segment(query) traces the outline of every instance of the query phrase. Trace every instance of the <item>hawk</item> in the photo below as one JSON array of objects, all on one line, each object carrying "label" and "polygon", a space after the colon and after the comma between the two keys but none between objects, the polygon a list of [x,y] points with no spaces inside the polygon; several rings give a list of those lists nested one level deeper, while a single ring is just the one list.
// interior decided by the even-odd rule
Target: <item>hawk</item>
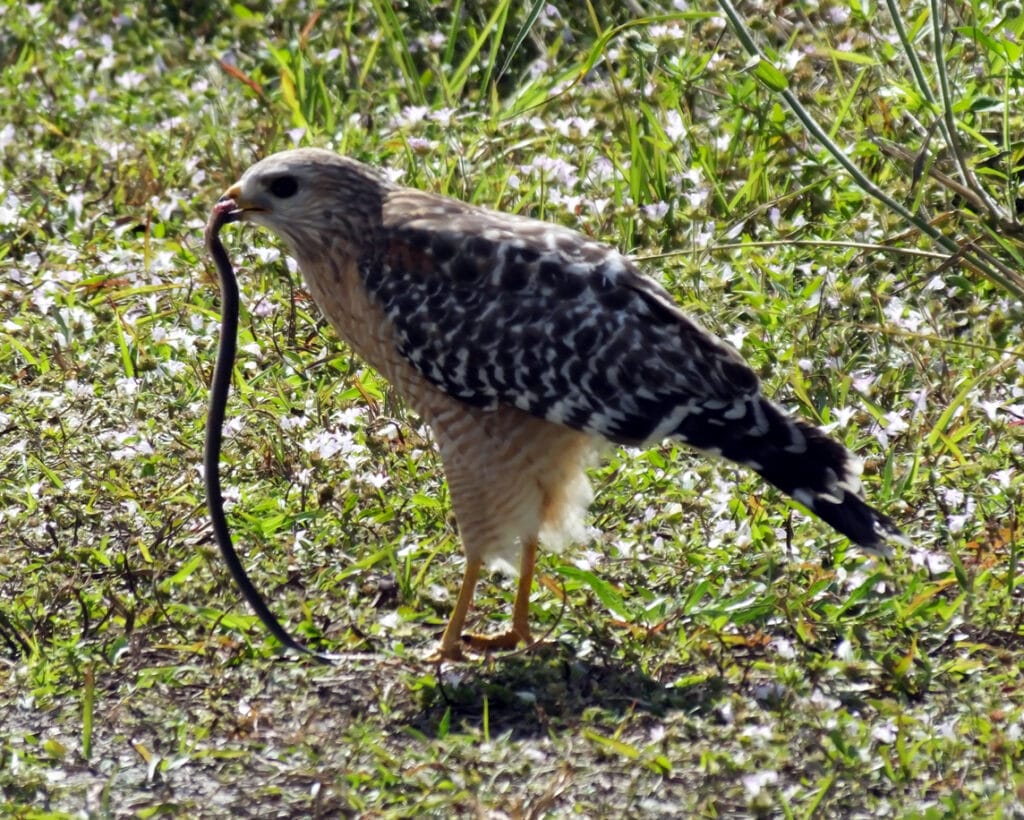
[{"label": "hawk", "polygon": [[[556,547],[582,535],[581,521],[593,494],[584,471],[602,444],[643,445],[671,438],[752,469],[864,549],[885,554],[887,540],[900,534],[891,520],[861,499],[859,460],[817,428],[792,417],[762,395],[756,375],[736,351],[685,314],[666,291],[615,250],[562,226],[490,210],[396,184],[372,167],[325,150],[297,149],[275,154],[251,166],[220,200],[234,202],[237,217],[275,232],[293,256],[318,307],[347,345],[389,380],[432,430],[443,462],[466,559],[462,584],[435,658],[461,660],[464,644],[478,650],[512,648],[531,639],[527,610],[539,542]],[[519,569],[519,579],[510,629],[495,635],[462,635],[481,569],[487,564]]]}]

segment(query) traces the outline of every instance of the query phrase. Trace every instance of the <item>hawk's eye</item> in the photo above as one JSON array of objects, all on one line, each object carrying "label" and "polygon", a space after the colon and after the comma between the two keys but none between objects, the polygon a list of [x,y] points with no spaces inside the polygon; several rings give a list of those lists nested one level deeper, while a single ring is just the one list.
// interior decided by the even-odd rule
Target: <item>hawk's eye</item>
[{"label": "hawk's eye", "polygon": [[270,181],[268,188],[271,193],[276,197],[280,199],[287,199],[294,195],[298,190],[298,182],[293,176],[280,176]]}]

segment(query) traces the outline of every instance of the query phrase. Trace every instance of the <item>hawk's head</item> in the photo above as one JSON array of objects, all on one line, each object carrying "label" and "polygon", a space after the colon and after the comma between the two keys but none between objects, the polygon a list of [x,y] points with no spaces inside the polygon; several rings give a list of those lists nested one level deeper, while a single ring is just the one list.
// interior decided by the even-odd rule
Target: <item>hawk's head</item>
[{"label": "hawk's head", "polygon": [[357,247],[367,233],[380,222],[380,212],[384,196],[393,186],[386,178],[368,166],[326,150],[305,148],[286,151],[274,154],[251,166],[236,183],[227,189],[220,200],[235,202],[234,219],[253,222],[272,231],[285,241],[294,255],[301,258],[310,248],[310,243],[322,243],[325,235]]}]

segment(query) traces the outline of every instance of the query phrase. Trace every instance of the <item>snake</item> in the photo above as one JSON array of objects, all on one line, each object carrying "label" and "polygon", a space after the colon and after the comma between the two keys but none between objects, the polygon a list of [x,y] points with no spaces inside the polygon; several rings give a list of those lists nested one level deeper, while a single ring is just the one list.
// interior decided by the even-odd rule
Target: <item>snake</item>
[{"label": "snake", "polygon": [[205,245],[216,266],[221,292],[221,321],[219,341],[213,376],[211,381],[204,450],[204,479],[207,505],[217,546],[237,587],[269,633],[285,648],[327,664],[334,663],[331,657],[314,651],[296,640],[278,620],[249,576],[234,546],[230,528],[224,509],[219,469],[222,444],[222,434],[236,353],[240,298],[236,275],[228,254],[220,238],[220,230],[225,225],[240,220],[241,212],[230,198],[223,198],[215,204],[204,232]]}]

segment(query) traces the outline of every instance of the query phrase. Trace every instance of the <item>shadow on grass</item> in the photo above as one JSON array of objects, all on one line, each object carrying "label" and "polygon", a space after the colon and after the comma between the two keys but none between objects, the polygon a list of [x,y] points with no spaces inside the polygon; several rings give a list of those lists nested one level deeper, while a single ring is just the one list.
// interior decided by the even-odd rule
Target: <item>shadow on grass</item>
[{"label": "shadow on grass", "polygon": [[665,685],[624,661],[607,658],[581,660],[572,648],[552,643],[521,655],[499,657],[478,666],[466,665],[447,667],[433,676],[434,686],[424,685],[420,691],[422,712],[410,720],[410,726],[431,737],[444,733],[444,727],[460,724],[498,734],[510,732],[515,739],[546,734],[553,727],[570,726],[600,715],[612,720],[628,715],[648,714],[659,719],[672,712],[703,715],[711,712],[726,683],[719,677],[705,677],[686,687]]}]

